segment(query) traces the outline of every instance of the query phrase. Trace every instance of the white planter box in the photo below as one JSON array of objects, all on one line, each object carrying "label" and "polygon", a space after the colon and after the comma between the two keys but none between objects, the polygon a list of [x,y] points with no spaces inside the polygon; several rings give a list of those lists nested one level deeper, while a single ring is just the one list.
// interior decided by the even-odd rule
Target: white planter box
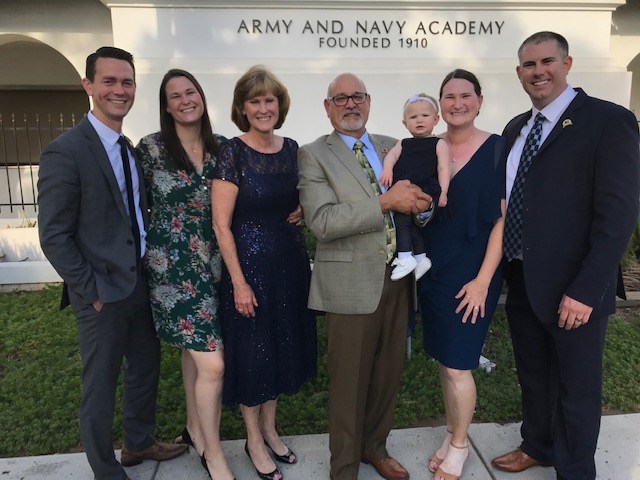
[{"label": "white planter box", "polygon": [[30,284],[37,283],[53,283],[63,281],[48,261],[26,261],[24,262],[8,262],[0,263],[0,285]]},{"label": "white planter box", "polygon": [[26,228],[0,228],[0,254],[4,254],[4,258],[0,259],[0,284],[13,284],[60,282],[61,279],[47,260],[40,247],[37,227],[28,227]]},{"label": "white planter box", "polygon": [[29,227],[25,228],[0,228],[0,251],[6,255],[2,261],[7,262],[40,261],[47,260],[40,246],[37,227]]}]

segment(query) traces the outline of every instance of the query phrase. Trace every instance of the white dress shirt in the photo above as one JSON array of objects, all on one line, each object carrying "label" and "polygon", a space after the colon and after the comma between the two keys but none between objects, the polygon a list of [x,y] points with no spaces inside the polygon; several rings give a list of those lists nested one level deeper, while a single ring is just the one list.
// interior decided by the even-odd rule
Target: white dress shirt
[{"label": "white dress shirt", "polygon": [[[120,138],[121,134],[113,130],[98,120],[92,112],[88,112],[87,118],[96,131],[103,145],[116,178],[125,207],[125,211],[129,217],[128,202],[125,177],[118,139]],[[140,203],[140,183],[132,153],[127,149],[129,160],[134,197],[136,216],[140,232],[140,259],[144,256],[146,249],[146,236]]]},{"label": "white dress shirt", "polygon": [[566,90],[541,110],[532,107],[532,115],[521,130],[512,147],[508,156],[506,171],[506,200],[508,205],[510,195],[520,161],[526,138],[531,130],[536,116],[539,111],[544,115],[545,119],[542,124],[542,130],[540,142],[540,147],[542,145],[566,109],[578,93],[568,84]]}]

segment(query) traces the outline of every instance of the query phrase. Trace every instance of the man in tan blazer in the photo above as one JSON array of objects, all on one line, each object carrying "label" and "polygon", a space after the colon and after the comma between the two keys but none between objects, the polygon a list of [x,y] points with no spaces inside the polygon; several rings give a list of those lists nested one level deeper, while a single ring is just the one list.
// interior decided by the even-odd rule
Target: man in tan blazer
[{"label": "man in tan blazer", "polygon": [[[324,106],[335,130],[298,150],[300,201],[309,227],[318,239],[309,302],[310,308],[326,312],[328,335],[328,351],[331,471],[330,478],[334,480],[357,480],[360,462],[371,463],[384,478],[396,480],[409,479],[409,473],[386,451],[386,440],[392,425],[405,352],[411,276],[392,283],[388,261],[388,242],[384,214],[390,211],[416,213],[428,209],[431,199],[418,188],[404,179],[382,194],[377,193],[384,154],[397,142],[394,138],[369,134],[366,129],[371,99],[363,82],[354,74],[344,73],[335,78],[329,87]],[[361,149],[373,171],[368,173],[356,157],[355,149]]]}]

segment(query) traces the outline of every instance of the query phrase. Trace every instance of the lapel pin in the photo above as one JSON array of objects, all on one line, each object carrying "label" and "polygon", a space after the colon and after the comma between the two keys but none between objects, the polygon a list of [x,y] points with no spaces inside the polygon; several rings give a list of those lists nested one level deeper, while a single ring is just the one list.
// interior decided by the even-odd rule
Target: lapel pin
[{"label": "lapel pin", "polygon": [[565,119],[562,124],[563,129],[564,128],[573,124],[571,120],[572,119]]}]

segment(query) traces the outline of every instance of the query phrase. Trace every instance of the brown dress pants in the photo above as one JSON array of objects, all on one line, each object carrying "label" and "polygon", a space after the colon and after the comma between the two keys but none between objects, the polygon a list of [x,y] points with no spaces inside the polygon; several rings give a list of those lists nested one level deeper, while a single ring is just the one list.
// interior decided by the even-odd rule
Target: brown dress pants
[{"label": "brown dress pants", "polygon": [[329,390],[330,478],[334,480],[356,480],[362,455],[378,458],[387,457],[386,440],[392,427],[395,408],[400,385],[406,347],[408,312],[410,301],[410,285],[413,275],[395,282],[390,281],[390,268],[387,268],[382,295],[376,311],[370,314],[354,315],[327,313]]}]

